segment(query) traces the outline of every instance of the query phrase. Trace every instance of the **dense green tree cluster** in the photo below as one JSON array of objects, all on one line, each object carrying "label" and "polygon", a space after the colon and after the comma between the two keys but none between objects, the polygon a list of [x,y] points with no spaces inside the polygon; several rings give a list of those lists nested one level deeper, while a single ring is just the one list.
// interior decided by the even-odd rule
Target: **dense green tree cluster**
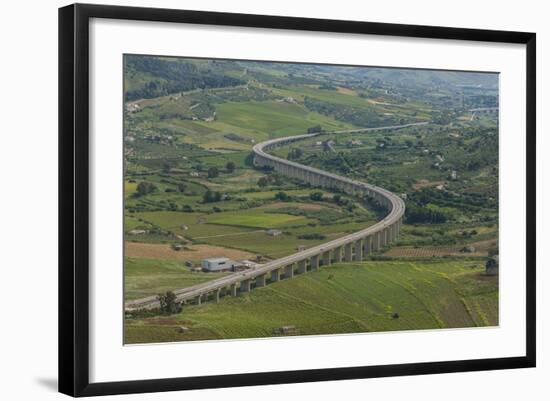
[{"label": "dense green tree cluster", "polygon": [[208,178],[215,178],[219,176],[219,171],[217,167],[210,167],[208,170],[207,174]]},{"label": "dense green tree cluster", "polygon": [[145,181],[141,181],[137,186],[137,192],[138,196],[144,196],[153,192],[157,191],[157,187],[153,183]]},{"label": "dense green tree cluster", "polygon": [[[133,76],[140,84],[126,91],[125,98],[128,101],[144,98],[152,98],[189,90],[198,89],[233,86],[244,84],[245,82],[235,78],[208,70],[203,71],[193,64],[189,63],[184,63],[177,60],[168,60],[155,57],[129,55],[125,57],[125,68],[126,76],[131,80]],[[142,79],[151,76],[155,77],[152,79]]]},{"label": "dense green tree cluster", "polygon": [[227,161],[225,168],[226,166],[226,170],[228,173],[232,173],[234,172],[236,168],[236,164],[234,162],[230,161],[228,163]]},{"label": "dense green tree cluster", "polygon": [[445,223],[447,220],[447,216],[443,213],[441,211],[433,210],[427,207],[418,205],[419,204],[408,203],[406,210],[406,221],[408,224],[425,223],[430,223],[434,224]]},{"label": "dense green tree cluster", "polygon": [[310,199],[313,201],[322,201],[323,199],[323,193],[319,191],[317,191],[310,193]]},{"label": "dense green tree cluster", "polygon": [[164,294],[158,294],[157,298],[160,304],[160,309],[162,313],[167,314],[173,314],[180,313],[182,309],[181,302],[178,302],[176,295],[171,291],[169,291]]},{"label": "dense green tree cluster", "polygon": [[205,203],[209,203],[216,202],[220,201],[222,196],[220,192],[209,190],[208,190],[204,193],[203,198],[203,202]]},{"label": "dense green tree cluster", "polygon": [[281,192],[277,192],[274,197],[275,199],[280,201],[287,202],[291,200],[291,197],[286,192],[280,191]]}]

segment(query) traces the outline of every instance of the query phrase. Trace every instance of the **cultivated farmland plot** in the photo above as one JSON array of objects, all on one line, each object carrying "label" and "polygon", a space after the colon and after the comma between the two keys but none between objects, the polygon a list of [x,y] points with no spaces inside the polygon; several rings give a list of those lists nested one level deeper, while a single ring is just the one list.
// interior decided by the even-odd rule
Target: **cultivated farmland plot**
[{"label": "cultivated farmland plot", "polygon": [[[144,56],[125,57],[124,175],[125,302],[152,299],[159,307],[126,309],[125,343],[136,343],[433,329],[498,325],[498,275],[486,275],[484,266],[498,254],[498,113],[473,116],[469,109],[498,106],[498,78],[494,74],[442,71],[327,66]],[[234,290],[229,287],[189,303],[162,309],[155,297],[208,285],[236,274],[247,274],[289,256],[341,239],[384,221],[390,210],[378,200],[341,188],[332,187],[259,163],[252,148],[268,140],[310,134],[306,137],[264,149],[270,155],[388,191],[404,200],[406,211],[399,224],[399,237],[377,248],[352,249],[346,264],[346,249],[340,263],[331,249],[328,262],[323,249],[317,270],[312,259],[307,260],[306,274],[299,274],[297,265],[290,280],[283,272],[277,281],[269,275],[263,287],[260,278]],[[226,260],[228,268],[208,272],[206,260]]]}]

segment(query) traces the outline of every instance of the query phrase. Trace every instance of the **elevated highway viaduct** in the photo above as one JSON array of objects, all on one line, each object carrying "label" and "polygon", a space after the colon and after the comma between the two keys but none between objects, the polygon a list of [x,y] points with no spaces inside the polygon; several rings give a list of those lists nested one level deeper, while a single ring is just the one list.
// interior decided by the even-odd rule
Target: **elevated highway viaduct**
[{"label": "elevated highway viaduct", "polygon": [[[406,206],[402,199],[386,189],[277,157],[267,152],[282,145],[320,135],[316,133],[268,140],[253,147],[255,165],[259,167],[269,167],[280,174],[307,182],[313,186],[329,189],[335,189],[353,196],[370,199],[385,209],[387,213],[382,220],[362,230],[328,242],[267,263],[256,269],[235,273],[204,283],[183,289],[174,291],[179,302],[200,304],[210,300],[219,301],[220,297],[228,295],[234,296],[285,278],[291,278],[298,274],[304,274],[334,263],[360,261],[369,254],[389,245],[398,239]],[[159,307],[159,303],[155,295],[125,303],[126,310],[147,309]],[[396,127],[386,127],[392,130]]]}]

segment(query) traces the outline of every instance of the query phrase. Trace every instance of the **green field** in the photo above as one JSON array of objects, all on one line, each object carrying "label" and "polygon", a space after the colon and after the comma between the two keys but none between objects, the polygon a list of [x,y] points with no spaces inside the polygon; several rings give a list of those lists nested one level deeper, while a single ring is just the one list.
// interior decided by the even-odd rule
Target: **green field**
[{"label": "green field", "polygon": [[[353,67],[126,55],[124,71],[125,87],[124,130],[124,238],[132,256],[125,261],[125,299],[133,299],[189,286],[216,278],[216,274],[192,273],[182,260],[198,268],[203,258],[234,254],[267,262],[366,228],[383,218],[386,212],[373,201],[333,189],[321,188],[254,164],[253,146],[270,138],[316,132],[320,135],[268,150],[277,156],[384,188],[404,198],[407,206],[399,241],[374,254],[364,263],[325,267],[319,272],[274,284],[238,298],[226,298],[218,305],[187,306],[181,315],[164,315],[159,311],[141,311],[127,321],[126,341],[131,343],[224,338],[267,337],[279,326],[294,325],[302,335],[497,325],[498,321],[498,278],[481,275],[488,258],[498,253],[499,217],[498,116],[493,114],[472,118],[469,108],[498,106],[498,78],[496,74],[373,67]],[[378,128],[420,121],[428,124],[391,130],[357,130],[363,127]],[[177,247],[204,249],[180,258],[173,255]],[[191,328],[185,335],[178,332],[179,325]],[[270,236],[267,229],[280,229],[280,235]]]},{"label": "green field", "polygon": [[[165,317],[137,319],[127,318],[125,343],[164,342],[173,341],[261,337],[272,336],[278,327],[294,325],[301,335],[469,327],[498,325],[498,278],[483,275],[484,267],[483,259],[461,259],[402,261],[370,261],[361,263],[336,265],[322,268],[317,272],[272,284],[238,297],[226,297],[218,304],[185,307],[182,313]],[[183,325],[191,329],[183,335],[176,329]]]},{"label": "green field", "polygon": [[263,211],[247,210],[249,211],[219,213],[212,216],[208,221],[212,224],[216,224],[236,226],[241,226],[259,228],[266,228],[279,227],[289,225],[297,225],[306,223],[308,219],[302,216],[295,216],[287,214],[277,213],[266,213]]},{"label": "green field", "polygon": [[250,130],[267,133],[271,136],[278,136],[291,135],[297,132],[303,132],[309,127],[317,124],[321,124],[329,129],[340,129],[353,128],[352,125],[341,123],[322,115],[310,112],[302,106],[296,104],[292,104],[281,102],[255,102],[245,103],[242,102],[238,103],[225,103],[218,106],[218,115],[219,121],[238,127],[245,127]]},{"label": "green field", "polygon": [[129,300],[162,293],[180,288],[184,288],[210,280],[215,277],[221,277],[225,273],[212,273],[192,272],[180,262],[158,260],[126,257],[125,260],[125,299]]}]

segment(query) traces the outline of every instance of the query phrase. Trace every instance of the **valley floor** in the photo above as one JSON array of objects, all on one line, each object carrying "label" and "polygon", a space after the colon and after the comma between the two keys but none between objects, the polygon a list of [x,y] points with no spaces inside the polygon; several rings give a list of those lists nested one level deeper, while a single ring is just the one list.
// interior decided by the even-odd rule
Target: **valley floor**
[{"label": "valley floor", "polygon": [[498,325],[498,276],[485,276],[484,271],[484,258],[467,258],[456,258],[374,261],[323,267],[319,271],[279,282],[238,297],[226,297],[218,304],[213,303],[201,306],[187,305],[180,314],[145,318],[127,317],[125,328],[125,344],[180,341],[269,337],[279,335],[281,327],[292,326],[289,335],[308,335],[472,327]]}]

